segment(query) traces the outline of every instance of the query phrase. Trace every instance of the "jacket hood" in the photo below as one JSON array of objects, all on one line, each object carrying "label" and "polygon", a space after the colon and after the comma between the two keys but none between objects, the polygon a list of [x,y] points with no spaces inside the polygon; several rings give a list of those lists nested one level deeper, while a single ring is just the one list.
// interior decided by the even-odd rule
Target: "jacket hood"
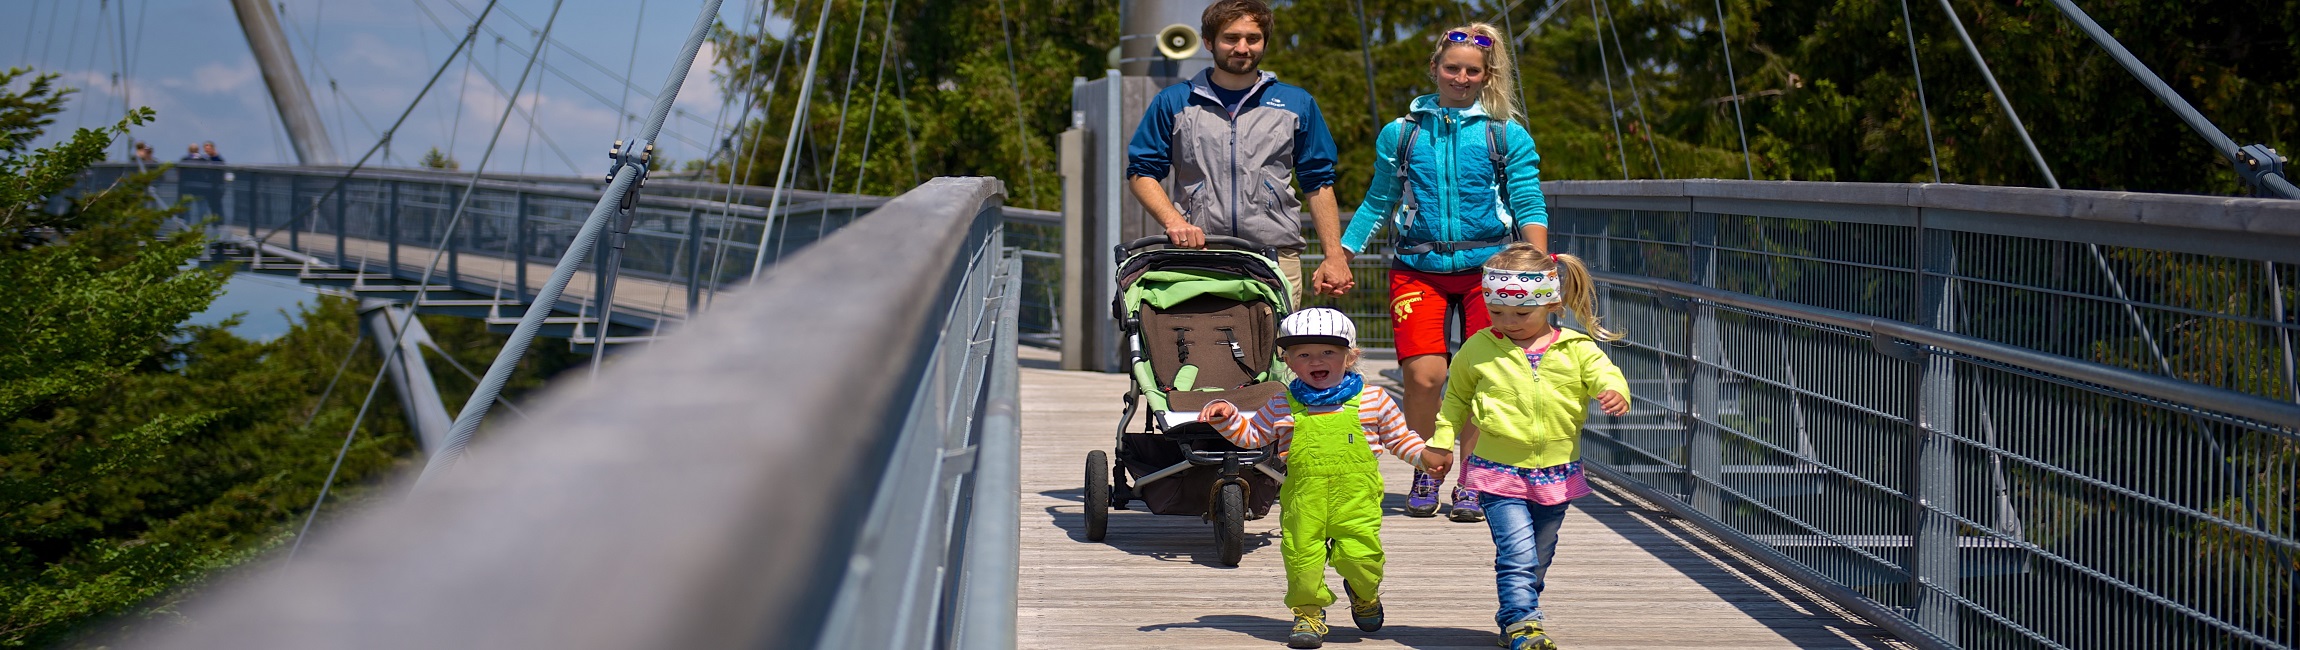
[{"label": "jacket hood", "polygon": [[[1214,85],[1210,78],[1212,67],[1201,70],[1194,76],[1188,82],[1194,95],[1219,103],[1219,99],[1215,95],[1213,91]],[[1276,73],[1265,70],[1260,70],[1256,82],[1248,88],[1247,100],[1251,100],[1256,94],[1276,81]]]}]

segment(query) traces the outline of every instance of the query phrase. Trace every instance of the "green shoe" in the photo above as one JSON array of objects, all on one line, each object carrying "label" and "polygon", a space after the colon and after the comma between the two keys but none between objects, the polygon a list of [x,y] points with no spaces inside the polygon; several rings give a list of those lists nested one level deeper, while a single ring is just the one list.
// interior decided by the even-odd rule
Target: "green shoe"
[{"label": "green shoe", "polygon": [[1343,586],[1351,604],[1351,612],[1353,621],[1360,630],[1368,633],[1378,631],[1384,624],[1384,609],[1378,595],[1362,599],[1345,581]]},{"label": "green shoe", "polygon": [[1510,650],[1557,650],[1558,645],[1546,635],[1543,629],[1542,622],[1537,620],[1529,620],[1512,624],[1500,639],[1499,645]]},{"label": "green shoe", "polygon": [[1309,649],[1322,647],[1324,636],[1329,630],[1325,620],[1325,611],[1321,608],[1310,606],[1293,607],[1294,621],[1287,647],[1298,649]]}]

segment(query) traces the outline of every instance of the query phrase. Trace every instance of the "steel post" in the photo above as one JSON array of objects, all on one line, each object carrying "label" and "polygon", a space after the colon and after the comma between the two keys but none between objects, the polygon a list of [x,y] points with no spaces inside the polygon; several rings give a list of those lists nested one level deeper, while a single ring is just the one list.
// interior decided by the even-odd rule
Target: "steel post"
[{"label": "steel post", "polygon": [[295,60],[288,40],[270,3],[263,0],[230,0],[287,133],[298,162],[307,165],[339,163],[339,159]]},{"label": "steel post", "polygon": [[516,195],[516,212],[514,220],[515,249],[513,254],[515,282],[513,296],[515,301],[524,304],[526,300],[528,287],[528,256],[531,245],[530,199],[528,194],[521,192]]},{"label": "steel post", "polygon": [[[1690,368],[1686,426],[1688,435],[1686,454],[1687,488],[1690,503],[1695,509],[1712,517],[1723,517],[1722,435],[1710,421],[1717,419],[1721,410],[1719,385],[1725,363],[1716,306],[1702,301],[1687,301]],[[1691,212],[1692,240],[1689,250],[1693,279],[1702,286],[1715,286],[1716,215]]]}]

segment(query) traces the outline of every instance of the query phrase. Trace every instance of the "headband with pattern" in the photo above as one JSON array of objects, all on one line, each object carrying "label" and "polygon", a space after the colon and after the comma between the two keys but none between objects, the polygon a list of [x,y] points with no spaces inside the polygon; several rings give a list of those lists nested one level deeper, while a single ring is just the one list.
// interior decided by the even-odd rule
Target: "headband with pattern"
[{"label": "headband with pattern", "polygon": [[1491,305],[1514,307],[1527,307],[1554,304],[1562,301],[1558,270],[1538,271],[1509,270],[1485,267],[1482,283],[1486,301]]}]

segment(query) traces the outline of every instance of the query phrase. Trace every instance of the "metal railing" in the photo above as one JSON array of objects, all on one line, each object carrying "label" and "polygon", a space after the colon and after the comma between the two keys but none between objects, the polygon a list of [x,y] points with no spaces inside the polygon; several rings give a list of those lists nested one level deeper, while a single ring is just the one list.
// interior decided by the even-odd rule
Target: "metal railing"
[{"label": "metal railing", "polygon": [[[342,178],[343,167],[184,164],[171,168],[152,188],[160,201],[190,200],[186,220],[195,224],[212,217],[220,238],[278,233],[268,240],[339,267],[416,280],[441,241],[449,242],[433,283],[465,293],[525,303],[545,279],[530,264],[547,266],[561,257],[605,186],[599,179],[488,174],[480,181],[458,232],[448,237],[441,231],[469,180],[469,173],[415,169],[364,169],[331,196],[328,191]],[[621,314],[634,325],[651,326],[657,318],[683,319],[702,306],[718,288],[745,282],[764,236],[766,264],[776,264],[891,200],[885,197],[790,190],[778,217],[767,219],[770,188],[655,179],[640,195],[619,265],[619,276],[673,286],[641,314]],[[1044,286],[1053,248],[1040,248],[1028,234],[1060,220],[1053,212],[1001,207],[1002,216],[1020,226],[1016,245],[1048,254],[1025,253],[1025,276],[1032,279],[1022,325],[1024,333],[1053,334],[1053,312],[1047,297],[1059,295],[1057,287]],[[95,165],[83,186],[101,187],[136,169],[130,164]],[[572,299],[569,312],[596,308]],[[605,257],[594,252],[586,270]]]},{"label": "metal railing", "polygon": [[784,261],[750,286],[730,292],[683,330],[608,368],[596,380],[565,386],[474,449],[466,462],[406,497],[341,520],[294,561],[193,600],[184,619],[138,643],[175,648],[366,647],[626,648],[630,647],[991,648],[1014,645],[1019,479],[1015,341],[1021,260],[1004,250],[998,180],[942,178],[908,192]]},{"label": "metal railing", "polygon": [[2300,330],[2291,290],[2300,282],[2300,202],[1928,185],[1647,181],[1548,184],[1555,247],[1588,258],[1599,272],[1602,314],[1630,337],[1610,354],[1630,378],[1638,407],[1627,417],[1591,419],[1583,450],[1598,472],[1659,502],[1916,643],[1970,648],[2294,647],[2300,548],[2300,406],[2295,403],[2289,342]]}]

